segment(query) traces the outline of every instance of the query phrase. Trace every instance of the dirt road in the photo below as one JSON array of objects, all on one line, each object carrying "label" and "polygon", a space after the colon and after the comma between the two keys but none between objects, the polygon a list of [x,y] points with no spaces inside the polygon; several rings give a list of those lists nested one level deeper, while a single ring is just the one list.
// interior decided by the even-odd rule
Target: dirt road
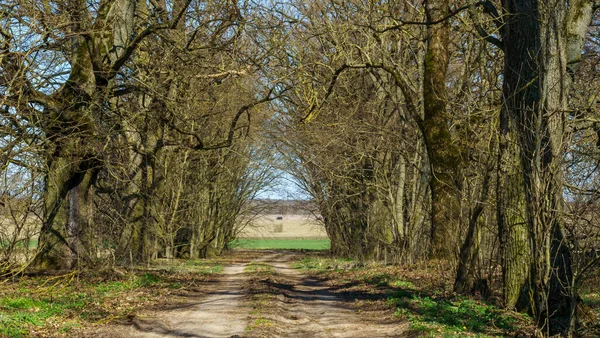
[{"label": "dirt road", "polygon": [[275,295],[265,311],[261,316],[268,324],[257,336],[280,337],[316,337],[320,338],[339,337],[349,338],[360,337],[406,337],[405,333],[408,327],[408,323],[385,317],[380,311],[371,311],[358,305],[357,301],[364,297],[364,294],[349,293],[339,292],[339,286],[328,285],[325,281],[313,276],[304,275],[299,270],[291,268],[289,262],[295,258],[293,254],[282,254],[271,258],[268,262],[275,268],[276,273],[271,277],[258,281],[259,286],[267,287],[264,294]]},{"label": "dirt road", "polygon": [[[221,278],[210,286],[210,290],[202,298],[184,299],[172,309],[142,313],[132,317],[128,322],[99,329],[93,336],[100,337],[145,337],[149,338],[168,337],[405,337],[407,324],[390,318],[384,319],[380,312],[367,310],[360,307],[355,294],[340,292],[322,280],[303,274],[298,270],[291,268],[290,263],[300,254],[288,252],[265,252],[261,256],[248,263],[233,264],[224,268]],[[255,274],[244,272],[245,267],[252,262],[260,262],[262,266],[272,266],[274,271],[267,274]]]}]

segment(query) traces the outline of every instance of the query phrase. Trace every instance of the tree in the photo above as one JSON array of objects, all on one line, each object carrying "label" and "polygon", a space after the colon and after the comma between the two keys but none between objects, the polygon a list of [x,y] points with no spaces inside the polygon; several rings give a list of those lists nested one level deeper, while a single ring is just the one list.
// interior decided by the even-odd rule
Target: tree
[{"label": "tree", "polygon": [[[129,252],[130,261],[145,260],[156,255],[158,239],[155,219],[172,219],[181,212],[178,194],[170,195],[167,188],[182,186],[182,181],[168,187],[162,174],[183,177],[176,171],[160,170],[174,158],[182,159],[191,158],[194,152],[210,152],[229,147],[251,127],[242,128],[242,118],[251,114],[257,105],[273,99],[274,89],[257,81],[256,70],[262,62],[252,49],[252,40],[242,34],[253,14],[244,20],[237,2],[229,2],[225,7],[213,2],[161,1],[149,3],[129,0],[86,2],[58,0],[38,2],[16,1],[0,4],[2,47],[0,82],[3,117],[15,125],[11,133],[20,145],[32,140],[39,147],[42,166],[39,170],[44,173],[42,200],[44,204],[38,254],[34,265],[41,268],[68,268],[95,263],[104,233],[95,221],[102,220],[110,223],[111,232],[124,240],[115,246]],[[244,88],[234,100],[215,89]],[[212,100],[218,107],[212,111],[205,109],[191,110],[203,106],[204,100]],[[100,195],[111,202],[98,207]],[[174,202],[158,203],[160,197],[167,197]],[[206,92],[201,99],[193,89]],[[183,157],[172,154],[184,148]],[[160,222],[168,228],[171,221]],[[102,206],[115,206],[112,211]],[[237,184],[226,189],[238,189]]]},{"label": "tree", "polygon": [[[593,10],[592,1],[576,1],[567,3],[559,1],[528,1],[522,2],[508,1],[504,3],[505,19],[502,35],[505,55],[503,110],[501,120],[501,132],[505,139],[503,148],[504,184],[510,179],[517,179],[516,187],[504,196],[505,202],[516,208],[512,211],[504,205],[500,205],[499,218],[504,244],[505,260],[504,275],[507,306],[522,309],[527,306],[536,319],[539,327],[548,335],[567,332],[572,326],[577,300],[572,297],[573,273],[571,269],[572,259],[565,231],[564,215],[562,157],[565,148],[565,115],[568,105],[568,95],[571,83],[570,67],[579,62],[587,29],[591,21]],[[513,163],[505,159],[515,154]]]},{"label": "tree", "polygon": [[459,155],[449,129],[449,121],[447,109],[448,99],[446,84],[446,78],[450,57],[450,20],[441,20],[449,14],[449,1],[426,1],[424,5],[427,19],[427,45],[425,54],[423,74],[423,103],[424,107],[423,132],[431,170],[430,184],[432,202],[431,221],[431,249],[434,254],[442,257],[453,254],[453,245],[455,241],[451,240],[456,232],[458,217],[455,213],[459,208],[457,201],[455,181],[459,164]]}]

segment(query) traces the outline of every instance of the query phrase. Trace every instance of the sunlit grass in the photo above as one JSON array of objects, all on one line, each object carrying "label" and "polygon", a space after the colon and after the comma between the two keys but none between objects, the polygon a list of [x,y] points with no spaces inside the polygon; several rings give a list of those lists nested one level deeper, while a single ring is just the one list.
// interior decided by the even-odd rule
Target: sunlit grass
[{"label": "sunlit grass", "polygon": [[309,256],[293,263],[292,266],[293,268],[305,270],[308,272],[313,272],[322,273],[333,270],[337,270],[352,269],[360,267],[354,260],[345,258],[334,258],[314,256]]},{"label": "sunlit grass", "polygon": [[326,250],[330,248],[330,243],[329,239],[274,239],[252,238],[241,238],[233,241],[230,245],[232,248],[249,249],[289,249],[302,250]]},{"label": "sunlit grass", "polygon": [[5,281],[0,290],[0,337],[24,337],[37,336],[39,332],[45,332],[44,336],[51,336],[57,333],[67,334],[78,327],[107,322],[113,319],[125,317],[143,307],[165,298],[172,290],[185,286],[186,279],[196,279],[203,275],[222,272],[222,266],[214,262],[203,262],[198,259],[178,263],[175,270],[164,269],[152,270],[137,269],[119,276],[113,276],[109,278],[77,276],[74,272],[63,276],[26,278],[16,282]]},{"label": "sunlit grass", "polygon": [[271,273],[275,272],[275,269],[270,264],[259,262],[254,262],[247,264],[244,270],[244,272],[249,273]]}]

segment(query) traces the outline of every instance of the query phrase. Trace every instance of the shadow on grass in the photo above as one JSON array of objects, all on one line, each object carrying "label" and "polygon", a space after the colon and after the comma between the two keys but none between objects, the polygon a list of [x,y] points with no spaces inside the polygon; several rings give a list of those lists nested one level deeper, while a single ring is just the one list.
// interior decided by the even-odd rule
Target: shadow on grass
[{"label": "shadow on grass", "polygon": [[283,294],[286,298],[307,301],[322,301],[331,302],[331,307],[340,307],[351,308],[355,301],[378,301],[382,307],[393,308],[397,317],[406,319],[411,323],[410,330],[417,336],[427,335],[440,336],[495,336],[516,335],[529,325],[529,320],[524,316],[503,311],[488,303],[450,294],[444,294],[440,295],[419,290],[410,282],[395,279],[387,274],[377,274],[371,276],[334,285],[327,285],[325,276],[310,276],[302,279],[301,286],[315,286],[315,289],[301,290],[287,281],[269,278],[262,280],[263,287],[253,290],[258,293]]},{"label": "shadow on grass", "polygon": [[425,333],[441,333],[462,335],[468,333],[482,335],[503,335],[507,333],[513,334],[523,329],[523,324],[528,325],[528,320],[525,316],[504,311],[489,303],[471,299],[453,294],[438,294],[419,290],[410,282],[394,279],[386,274],[377,274],[364,279],[365,284],[387,289],[385,296],[387,304],[394,307],[396,315],[407,318],[411,323],[411,329]]}]

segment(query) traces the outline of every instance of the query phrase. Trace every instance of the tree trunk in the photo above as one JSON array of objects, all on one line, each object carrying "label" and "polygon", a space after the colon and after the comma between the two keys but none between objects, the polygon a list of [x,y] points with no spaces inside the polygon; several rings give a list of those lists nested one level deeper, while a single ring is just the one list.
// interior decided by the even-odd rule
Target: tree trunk
[{"label": "tree trunk", "polygon": [[[521,309],[520,299],[526,292],[529,297],[529,309],[545,335],[566,334],[570,326],[575,299],[572,295],[571,285],[573,277],[569,247],[564,235],[562,158],[564,148],[565,122],[564,115],[571,78],[567,71],[567,65],[571,58],[579,57],[581,50],[573,51],[575,45],[582,47],[581,41],[589,25],[591,7],[587,1],[569,3],[558,0],[539,2],[535,0],[522,1],[508,0],[504,4],[507,13],[503,36],[505,44],[504,97],[503,111],[507,118],[507,130],[514,134],[518,148],[523,190],[511,199],[517,202],[519,216],[524,214],[524,227],[518,226],[512,231],[501,223],[501,229],[507,238],[504,249],[532,257],[528,259],[515,261],[505,255],[505,290],[509,299]],[[513,281],[510,270],[519,271]]]},{"label": "tree trunk", "polygon": [[497,196],[497,218],[501,247],[504,290],[504,303],[507,308],[528,311],[530,302],[530,269],[532,262],[532,255],[529,240],[529,231],[526,212],[524,187],[520,161],[520,154],[519,147],[515,139],[515,126],[510,126],[511,122],[507,112],[503,109],[500,116],[500,138],[498,167]]},{"label": "tree trunk", "polygon": [[[427,25],[427,32],[428,42],[425,57],[423,79],[424,127],[424,135],[432,176],[430,180],[432,199],[432,217],[431,226],[432,252],[435,256],[446,257],[454,253],[454,249],[457,226],[457,215],[454,214],[457,209],[457,200],[453,193],[453,175],[456,171],[458,156],[452,146],[452,142],[448,125],[446,108],[447,104],[446,75],[449,62],[449,42],[450,26],[448,21],[444,19],[443,23]],[[427,18],[429,22],[441,19],[449,12],[449,1],[426,1],[425,6]]]},{"label": "tree trunk", "polygon": [[487,200],[490,184],[491,174],[492,170],[486,169],[485,177],[483,179],[480,196],[473,209],[469,218],[469,224],[466,237],[460,249],[458,266],[454,286],[454,292],[464,293],[472,287],[473,275],[479,249],[479,226],[478,228],[479,219],[484,210],[484,206]]},{"label": "tree trunk", "polygon": [[68,13],[70,22],[69,31],[71,52],[69,77],[62,87],[48,97],[48,101],[40,125],[48,140],[47,169],[44,194],[44,216],[40,237],[39,251],[34,261],[34,266],[45,268],[74,268],[82,260],[87,260],[91,258],[85,255],[85,248],[91,250],[90,245],[85,238],[89,231],[92,213],[91,186],[99,161],[98,129],[101,121],[95,120],[100,110],[109,100],[105,92],[116,74],[113,70],[121,57],[125,56],[127,46],[132,36],[135,3],[131,0],[120,0],[111,2],[101,1],[95,18],[83,2],[74,2]]},{"label": "tree trunk", "polygon": [[32,265],[37,268],[48,269],[74,269],[80,261],[89,262],[91,258],[86,252],[91,250],[88,236],[92,213],[92,182],[94,171],[90,168],[91,160],[84,160],[63,156],[56,156],[49,161],[48,170],[45,181],[43,227],[40,233],[38,253]]}]

